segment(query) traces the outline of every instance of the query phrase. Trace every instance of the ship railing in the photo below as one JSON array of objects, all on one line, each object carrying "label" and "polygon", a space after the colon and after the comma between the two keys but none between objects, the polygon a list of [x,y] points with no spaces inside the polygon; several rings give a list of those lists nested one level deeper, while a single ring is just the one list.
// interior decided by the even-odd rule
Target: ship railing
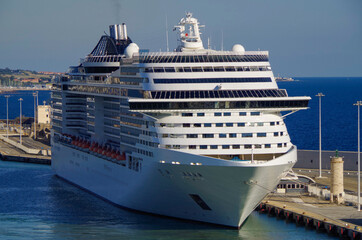
[{"label": "ship railing", "polygon": [[135,52],[134,57],[147,56],[151,57],[168,56],[181,56],[200,55],[211,55],[209,56],[215,55],[213,56],[222,55],[232,55],[236,56],[245,55],[267,55],[270,53],[267,51],[246,51],[242,53],[238,52],[230,51],[207,51],[203,52],[199,51],[201,52],[144,52],[136,53]]}]

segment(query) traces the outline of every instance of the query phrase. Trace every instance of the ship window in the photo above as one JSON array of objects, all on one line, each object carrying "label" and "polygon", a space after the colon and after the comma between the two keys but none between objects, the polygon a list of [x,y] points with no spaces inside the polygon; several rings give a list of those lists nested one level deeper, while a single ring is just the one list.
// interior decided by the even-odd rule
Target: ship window
[{"label": "ship window", "polygon": [[226,134],[219,134],[219,138],[226,138]]},{"label": "ship window", "polygon": [[236,67],[236,71],[243,71],[243,67]]},{"label": "ship window", "polygon": [[198,138],[198,135],[196,134],[187,134],[186,137],[189,138]]},{"label": "ship window", "polygon": [[264,126],[264,123],[263,122],[259,122],[258,121],[257,126]]},{"label": "ship window", "polygon": [[266,133],[257,133],[257,137],[266,137]]},{"label": "ship window", "polygon": [[242,133],[242,137],[244,138],[248,138],[252,137],[252,133]]},{"label": "ship window", "polygon": [[251,116],[259,116],[260,114],[260,112],[251,112],[251,114],[250,112]]},{"label": "ship window", "polygon": [[211,67],[203,67],[204,72],[212,72],[213,70],[213,68]]},{"label": "ship window", "polygon": [[235,133],[230,133],[229,136],[229,138],[236,138],[237,134]]},{"label": "ship window", "polygon": [[233,123],[226,123],[226,127],[233,127]]},{"label": "ship window", "polygon": [[263,147],[262,146],[261,144],[256,144],[254,145],[255,149],[259,149]]},{"label": "ship window", "polygon": [[153,72],[153,68],[145,68],[144,72]]},{"label": "ship window", "polygon": [[202,72],[202,68],[200,67],[192,67],[192,71],[195,72]]},{"label": "ship window", "polygon": [[214,134],[203,134],[203,138],[214,138]]},{"label": "ship window", "polygon": [[164,69],[162,68],[154,68],[154,72],[164,72]]},{"label": "ship window", "polygon": [[196,149],[196,145],[189,145],[189,149]]},{"label": "ship window", "polygon": [[175,69],[172,67],[166,67],[165,70],[165,72],[175,72]]},{"label": "ship window", "polygon": [[186,123],[185,124],[184,122],[183,127],[190,127],[190,124]]},{"label": "ship window", "polygon": [[225,67],[225,70],[230,72],[231,71],[235,71],[235,68],[233,67]]},{"label": "ship window", "polygon": [[196,123],[195,122],[194,127],[201,127],[201,123]]},{"label": "ship window", "polygon": [[218,127],[223,127],[223,123],[216,123],[215,126]]},{"label": "ship window", "polygon": [[177,72],[184,72],[183,68],[181,67],[178,68],[177,66],[176,71]]},{"label": "ship window", "polygon": [[230,147],[230,145],[222,145],[222,149],[229,149]]},{"label": "ship window", "polygon": [[251,149],[252,147],[252,145],[248,144],[243,146],[245,147],[243,148],[247,149]]},{"label": "ship window", "polygon": [[232,148],[235,149],[240,149],[240,145],[232,145]]},{"label": "ship window", "polygon": [[279,135],[279,133],[278,132],[274,132],[274,137],[280,136]]},{"label": "ship window", "polygon": [[218,149],[218,146],[216,145],[210,145],[210,149]]},{"label": "ship window", "polygon": [[246,116],[247,115],[246,112],[239,112],[239,116]]},{"label": "ship window", "polygon": [[285,134],[282,132],[280,132],[280,136],[283,136]]},{"label": "ship window", "polygon": [[211,127],[211,123],[204,123],[204,127]]},{"label": "ship window", "polygon": [[193,115],[193,113],[182,113],[182,117],[192,117]]},{"label": "ship window", "polygon": [[197,113],[198,118],[199,117],[201,117],[205,116],[205,113]]},{"label": "ship window", "polygon": [[222,113],[220,112],[216,112],[215,111],[214,116],[222,116]]},{"label": "ship window", "polygon": [[191,68],[189,67],[184,67],[184,72],[191,72]]},{"label": "ship window", "polygon": [[214,71],[217,72],[225,71],[223,70],[225,69],[221,66],[222,67],[214,67]]},{"label": "ship window", "polygon": [[200,149],[207,149],[207,145],[200,145]]},{"label": "ship window", "polygon": [[282,146],[282,143],[278,143],[277,146],[279,148],[283,147]]},{"label": "ship window", "polygon": [[[231,113],[229,112],[224,112],[224,114],[222,115],[227,116],[231,116]],[[221,103],[221,102],[220,101],[220,103]]]},{"label": "ship window", "polygon": [[275,126],[275,122],[270,122],[270,126]]},{"label": "ship window", "polygon": [[265,144],[265,148],[271,148],[271,144]]},{"label": "ship window", "polygon": [[284,143],[284,147],[287,147],[287,143]]},{"label": "ship window", "polygon": [[238,127],[245,127],[245,123],[238,123]]}]

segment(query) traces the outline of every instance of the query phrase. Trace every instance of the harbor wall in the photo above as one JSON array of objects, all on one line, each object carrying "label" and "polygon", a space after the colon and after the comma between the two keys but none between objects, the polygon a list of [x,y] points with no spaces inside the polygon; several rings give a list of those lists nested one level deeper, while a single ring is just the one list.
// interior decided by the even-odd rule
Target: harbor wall
[{"label": "harbor wall", "polygon": [[[298,160],[294,167],[295,168],[315,169],[319,169],[319,150],[298,150]],[[344,170],[353,171],[357,171],[357,164],[358,156],[357,152],[347,151],[340,151],[339,156],[343,157],[344,165]],[[322,169],[326,169],[329,170],[331,169],[330,162],[330,158],[334,156],[335,156],[335,151],[322,151]]]}]

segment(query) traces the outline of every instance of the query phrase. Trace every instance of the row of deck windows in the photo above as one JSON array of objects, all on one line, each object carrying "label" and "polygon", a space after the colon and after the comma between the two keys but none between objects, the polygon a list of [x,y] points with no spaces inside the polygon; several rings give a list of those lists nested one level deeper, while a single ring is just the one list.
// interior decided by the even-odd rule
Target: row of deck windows
[{"label": "row of deck windows", "polygon": [[[246,122],[240,122],[235,124],[239,127],[252,126],[260,126],[258,127],[264,126],[264,123],[262,122],[251,122],[247,124]],[[215,127],[233,127],[236,125],[233,123],[215,123]],[[191,124],[189,123],[185,123],[181,126],[185,128],[190,128],[191,126],[196,127],[202,127],[202,124],[200,123]],[[204,123],[204,127],[212,127],[212,124],[210,123]],[[270,122],[270,126],[275,126],[275,122]],[[279,122],[277,122],[277,125],[279,125]]]},{"label": "row of deck windows", "polygon": [[[240,122],[236,123],[229,122],[225,123],[214,123],[216,124],[207,123],[201,124],[203,123],[199,123],[189,124],[191,123],[176,124],[168,123],[170,124],[160,123],[159,126],[162,127],[171,127],[169,128],[177,127],[181,127],[187,128],[194,127],[199,128],[203,126],[206,127],[212,127],[213,125],[216,127],[232,127],[236,126],[239,127],[243,127],[247,126],[252,127],[256,126],[259,127],[266,126],[267,123],[261,122]],[[272,126],[280,125],[280,122],[269,122],[269,125]]]},{"label": "row of deck windows", "polygon": [[[181,116],[184,117],[192,117],[194,116],[201,117],[205,116],[205,113],[195,113],[197,114],[191,113],[182,113]],[[215,111],[214,116],[231,116],[232,114],[232,113],[230,112],[216,112]],[[250,112],[250,116],[259,116],[262,114],[259,112]],[[247,112],[239,112],[239,116],[247,116]]]},{"label": "row of deck windows", "polygon": [[[204,134],[186,134],[186,139],[187,138],[199,138],[200,135],[200,138],[217,138],[215,137],[222,138],[228,138],[226,137],[233,138],[237,138],[237,136],[244,138],[246,138],[259,137],[257,138],[267,137],[268,135],[276,137],[283,136],[284,136],[284,132],[275,132],[271,133],[242,133],[240,134],[236,133],[232,133],[208,134],[210,133]],[[169,138],[167,137],[174,138],[183,138],[185,135],[165,134],[160,135],[160,137],[164,138]]]},{"label": "row of deck windows", "polygon": [[216,66],[200,66],[198,67],[148,67],[144,69],[145,74],[146,73],[150,73],[155,72],[157,73],[162,72],[168,72],[166,73],[175,72],[224,72],[247,71],[271,71],[271,67],[269,66]]},{"label": "row of deck windows", "polygon": [[167,90],[161,91],[150,91],[150,96],[145,93],[146,97],[150,97],[153,99],[178,99],[213,98],[254,98],[277,97],[288,97],[287,93],[285,89],[255,89],[245,90],[247,89],[241,90],[223,90],[217,89],[219,90],[177,90],[171,91]]},{"label": "row of deck windows", "polygon": [[190,62],[188,63],[201,62],[268,62],[268,54],[243,55],[236,55],[232,54],[220,55],[207,55],[209,54],[201,55],[177,55],[165,56],[159,55],[148,54],[144,55],[139,55],[139,63],[185,63]]},{"label": "row of deck windows", "polygon": [[179,84],[188,83],[238,83],[263,82],[272,82],[271,78],[267,77],[254,77],[242,78],[238,77],[240,78],[193,78],[187,79],[189,78],[181,79],[176,79],[172,78],[166,79],[153,79],[154,83],[157,84],[168,84],[181,83]]},{"label": "row of deck windows", "polygon": [[[214,149],[212,150],[219,149],[260,149],[264,148],[267,149],[272,147],[272,144],[253,144],[255,145],[250,144],[246,144],[242,145],[238,144],[234,145],[225,144],[226,145],[185,145],[165,145],[165,148],[170,149],[184,149],[186,148],[194,150],[196,149],[200,149],[204,150],[207,149]],[[277,143],[275,146],[278,148],[288,147],[288,143]]]}]

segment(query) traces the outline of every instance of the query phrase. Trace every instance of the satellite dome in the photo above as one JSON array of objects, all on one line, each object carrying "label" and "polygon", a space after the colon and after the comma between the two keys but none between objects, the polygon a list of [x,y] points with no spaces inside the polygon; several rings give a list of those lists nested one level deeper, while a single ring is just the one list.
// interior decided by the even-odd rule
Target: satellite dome
[{"label": "satellite dome", "polygon": [[127,58],[131,58],[134,54],[139,52],[139,48],[137,44],[135,43],[130,43],[125,50],[125,54]]},{"label": "satellite dome", "polygon": [[234,52],[243,53],[245,52],[245,48],[241,45],[239,44],[235,44],[232,48],[233,53]]}]

